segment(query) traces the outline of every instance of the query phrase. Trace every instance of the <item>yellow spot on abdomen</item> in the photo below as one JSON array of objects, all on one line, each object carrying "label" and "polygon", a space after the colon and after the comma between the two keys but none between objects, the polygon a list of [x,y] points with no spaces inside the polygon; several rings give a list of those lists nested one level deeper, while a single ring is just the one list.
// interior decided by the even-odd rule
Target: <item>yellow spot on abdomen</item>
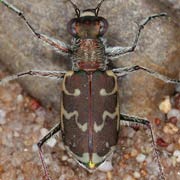
[{"label": "yellow spot on abdomen", "polygon": [[95,168],[95,162],[94,164],[91,160],[89,163],[89,168],[91,169]]}]

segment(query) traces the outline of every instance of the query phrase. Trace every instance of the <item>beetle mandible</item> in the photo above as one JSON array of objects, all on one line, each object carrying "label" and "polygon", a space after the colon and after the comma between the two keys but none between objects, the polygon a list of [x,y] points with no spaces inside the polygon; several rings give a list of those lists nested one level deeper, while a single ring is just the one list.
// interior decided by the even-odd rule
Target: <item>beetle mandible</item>
[{"label": "beetle mandible", "polygon": [[142,124],[148,127],[150,131],[155,154],[157,158],[160,172],[160,179],[165,179],[165,178],[156,148],[154,136],[150,122],[146,119],[141,118],[120,113],[119,104],[118,91],[119,91],[117,78],[129,73],[140,70],[144,71],[155,77],[160,79],[168,83],[178,84],[180,81],[178,80],[171,79],[144,67],[136,65],[131,67],[109,69],[109,59],[116,58],[126,53],[133,52],[135,49],[141,32],[145,25],[154,18],[166,16],[166,13],[155,14],[148,17],[140,23],[132,46],[126,47],[107,47],[103,38],[108,28],[108,23],[106,19],[98,15],[101,6],[104,0],[100,1],[96,8],[92,9],[87,9],[82,11],[71,1],[69,1],[72,5],[75,11],[77,17],[70,20],[67,26],[68,32],[72,35],[73,39],[71,46],[63,42],[40,33],[36,32],[20,10],[5,0],[0,0],[3,4],[16,13],[22,18],[35,36],[53,47],[63,55],[68,55],[71,57],[73,66],[71,71],[44,71],[32,70],[2,79],[0,84],[26,75],[48,77],[55,77],[58,79],[62,79],[61,108],[61,118],[59,123],[49,131],[49,133],[38,142],[40,156],[47,179],[50,179],[46,166],[43,160],[42,147],[45,142],[51,137],[58,132],[61,131],[64,144],[67,151],[79,164],[90,172],[94,171],[110,157],[115,150],[117,143],[120,125],[127,122],[130,123]]}]

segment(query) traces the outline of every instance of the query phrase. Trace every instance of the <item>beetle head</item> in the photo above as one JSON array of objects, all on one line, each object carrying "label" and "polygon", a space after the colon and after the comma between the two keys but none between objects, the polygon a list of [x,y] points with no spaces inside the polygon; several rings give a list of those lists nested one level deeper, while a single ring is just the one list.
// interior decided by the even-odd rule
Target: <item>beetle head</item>
[{"label": "beetle head", "polygon": [[100,7],[104,0],[100,0],[102,1],[97,5],[97,7],[93,9],[87,9],[82,11],[82,14],[81,12],[77,6],[71,1],[70,1],[74,8],[76,13],[77,18],[72,19],[68,24],[67,27],[68,31],[72,36],[82,38],[95,38],[105,35],[103,34],[107,31],[108,25],[108,24],[107,20],[102,17],[98,16],[98,15],[100,8]]}]

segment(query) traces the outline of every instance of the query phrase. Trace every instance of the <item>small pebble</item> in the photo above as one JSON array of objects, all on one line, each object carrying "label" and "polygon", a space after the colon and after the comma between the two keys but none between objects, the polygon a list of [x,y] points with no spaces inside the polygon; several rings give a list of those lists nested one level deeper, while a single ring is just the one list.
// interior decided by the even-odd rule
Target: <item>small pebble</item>
[{"label": "small pebble", "polygon": [[145,177],[146,175],[147,177],[147,171],[143,169],[141,171],[141,175]]},{"label": "small pebble", "polygon": [[46,144],[50,147],[52,148],[56,145],[57,141],[54,137],[51,137],[47,142]]},{"label": "small pebble", "polygon": [[180,119],[180,110],[174,109],[172,109],[168,112],[167,117],[169,119],[172,117],[176,117],[179,121]]},{"label": "small pebble", "polygon": [[0,125],[2,125],[6,123],[6,117],[5,119],[6,115],[6,112],[4,110],[0,109]]},{"label": "small pebble", "polygon": [[63,151],[65,151],[66,150],[64,145],[62,141],[58,143],[58,147]]},{"label": "small pebble", "polygon": [[157,126],[159,126],[161,123],[161,119],[157,118],[155,118],[154,121]]},{"label": "small pebble", "polygon": [[16,99],[17,101],[17,103],[21,103],[24,99],[22,95],[23,94],[19,94]]},{"label": "small pebble", "polygon": [[168,152],[173,152],[174,148],[174,144],[169,144],[166,149],[167,149]]},{"label": "small pebble", "polygon": [[161,111],[166,114],[171,110],[171,106],[170,97],[168,96],[166,96],[164,100],[159,104],[159,107],[160,111]]},{"label": "small pebble", "polygon": [[67,161],[70,165],[71,163],[72,168],[73,166],[76,167],[77,167],[77,162],[73,160],[75,159],[73,159],[69,157],[68,157]]},{"label": "small pebble", "polygon": [[36,115],[42,118],[46,117],[46,113],[47,114],[44,108],[41,107],[39,108],[35,111]]},{"label": "small pebble", "polygon": [[128,153],[127,153],[123,155],[123,158],[127,160],[130,158],[130,154]]},{"label": "small pebble", "polygon": [[179,164],[180,162],[180,150],[175,150],[173,154],[174,157],[176,157],[176,160]]},{"label": "small pebble", "polygon": [[133,148],[131,151],[131,157],[133,157],[137,156],[138,152],[137,150]]},{"label": "small pebble", "polygon": [[139,162],[139,163],[144,161],[146,158],[146,156],[145,155],[141,153],[142,154],[138,154],[138,156],[136,158],[137,162]]},{"label": "small pebble", "polygon": [[98,168],[98,170],[105,172],[111,171],[113,169],[112,162],[110,160],[106,160],[105,162],[101,164]]},{"label": "small pebble", "polygon": [[39,108],[40,108],[40,104],[37,100],[33,99],[32,99],[30,103],[30,106],[31,110],[35,111],[36,110]]},{"label": "small pebble", "polygon": [[112,174],[109,170],[107,173],[107,178],[108,180],[112,180],[113,178]]},{"label": "small pebble", "polygon": [[133,174],[136,179],[137,177],[137,179],[141,177],[140,173],[136,171],[133,173]]},{"label": "small pebble", "polygon": [[164,133],[173,135],[174,134],[178,132],[178,128],[173,124],[172,123],[168,123],[164,126],[163,131]]},{"label": "small pebble", "polygon": [[135,180],[131,175],[127,174],[123,177],[123,180]]},{"label": "small pebble", "polygon": [[37,152],[38,151],[38,147],[37,144],[33,144],[32,146],[32,150],[33,152]]},{"label": "small pebble", "polygon": [[48,129],[44,128],[42,128],[40,129],[41,137],[43,137],[48,133]]},{"label": "small pebble", "polygon": [[19,137],[20,135],[16,130],[14,133],[14,137]]},{"label": "small pebble", "polygon": [[50,158],[48,157],[44,157],[44,162],[48,165],[50,165],[52,162]]},{"label": "small pebble", "polygon": [[67,155],[63,155],[61,159],[63,160],[61,161],[67,161],[68,157]]},{"label": "small pebble", "polygon": [[167,144],[162,138],[157,138],[156,142],[157,144],[158,145],[162,147],[167,147],[168,146],[168,142]]},{"label": "small pebble", "polygon": [[178,120],[177,117],[172,116],[172,117],[169,118],[168,121],[173,124],[176,125]]},{"label": "small pebble", "polygon": [[13,121],[10,125],[9,127],[14,131],[18,131],[18,132],[22,130],[23,129],[23,125],[22,122],[21,122],[17,120],[15,121]]},{"label": "small pebble", "polygon": [[127,128],[127,137],[131,138],[134,137],[135,131],[133,128]]},{"label": "small pebble", "polygon": [[[56,145],[57,141],[55,138],[56,137],[51,137],[46,143],[48,146],[52,148],[53,147]],[[48,131],[49,133],[48,129],[44,128],[43,128],[41,129],[40,130],[41,134],[41,138],[43,138],[46,134],[47,136]]]},{"label": "small pebble", "polygon": [[66,175],[62,174],[62,176],[61,174],[58,180],[66,180]]},{"label": "small pebble", "polygon": [[24,180],[24,176],[22,174],[18,176],[17,179],[18,180]]}]

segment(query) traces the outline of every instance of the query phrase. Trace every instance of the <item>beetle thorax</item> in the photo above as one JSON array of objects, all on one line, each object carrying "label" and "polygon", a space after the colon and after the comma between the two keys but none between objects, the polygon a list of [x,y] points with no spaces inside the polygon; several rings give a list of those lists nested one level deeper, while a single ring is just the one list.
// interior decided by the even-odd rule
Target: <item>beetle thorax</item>
[{"label": "beetle thorax", "polygon": [[106,61],[104,47],[103,43],[99,40],[101,39],[80,39],[75,41],[73,56],[73,60],[74,70],[79,69],[77,70],[81,69],[87,71],[91,71],[99,69],[105,69],[106,67]]}]

